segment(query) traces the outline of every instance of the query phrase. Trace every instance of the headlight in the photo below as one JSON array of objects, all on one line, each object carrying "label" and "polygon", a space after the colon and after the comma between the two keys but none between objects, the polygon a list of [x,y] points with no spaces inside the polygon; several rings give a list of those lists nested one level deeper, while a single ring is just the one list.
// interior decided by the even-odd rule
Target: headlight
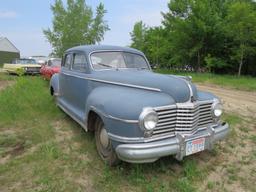
[{"label": "headlight", "polygon": [[140,126],[143,130],[148,131],[152,131],[156,126],[158,122],[158,116],[156,112],[151,108],[144,108],[141,114],[140,115],[139,120]]},{"label": "headlight", "polygon": [[26,67],[25,66],[24,71],[27,71],[28,68]]},{"label": "headlight", "polygon": [[218,118],[220,118],[221,114],[222,116],[223,109],[222,104],[217,100],[215,101],[214,102],[212,106],[212,114],[215,119]]}]

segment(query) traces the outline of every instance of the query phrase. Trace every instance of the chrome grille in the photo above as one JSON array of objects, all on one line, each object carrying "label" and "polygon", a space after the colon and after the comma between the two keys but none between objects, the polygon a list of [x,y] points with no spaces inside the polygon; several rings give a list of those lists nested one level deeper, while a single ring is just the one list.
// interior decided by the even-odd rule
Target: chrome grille
[{"label": "chrome grille", "polygon": [[173,135],[176,133],[190,134],[196,131],[200,128],[207,127],[207,125],[212,124],[213,120],[211,112],[212,101],[197,101],[199,102],[191,103],[179,103],[175,105],[166,106],[158,107],[154,108],[158,115],[159,120],[157,125],[153,132],[153,136],[162,135]]}]

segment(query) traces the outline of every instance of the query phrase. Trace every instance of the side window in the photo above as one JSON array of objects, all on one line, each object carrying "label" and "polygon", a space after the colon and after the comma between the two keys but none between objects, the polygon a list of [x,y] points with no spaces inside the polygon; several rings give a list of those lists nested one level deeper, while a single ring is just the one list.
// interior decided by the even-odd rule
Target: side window
[{"label": "side window", "polygon": [[52,66],[52,61],[50,60],[48,60],[48,66]]},{"label": "side window", "polygon": [[84,72],[86,71],[86,59],[84,55],[83,54],[75,53],[74,56],[74,61],[72,66],[72,70]]},{"label": "side window", "polygon": [[71,64],[71,57],[72,59],[71,54],[67,54],[65,57],[65,61],[63,65],[65,68],[69,68],[69,67]]}]

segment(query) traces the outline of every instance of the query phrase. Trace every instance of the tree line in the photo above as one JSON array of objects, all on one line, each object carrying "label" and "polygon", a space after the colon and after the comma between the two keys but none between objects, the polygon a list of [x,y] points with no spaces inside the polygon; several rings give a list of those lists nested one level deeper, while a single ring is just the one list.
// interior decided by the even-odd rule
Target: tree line
[{"label": "tree line", "polygon": [[130,34],[132,42],[131,47],[139,49],[145,53],[151,63],[158,67],[165,68],[201,71],[207,71],[217,73],[224,73],[233,74],[237,73],[238,75],[245,74],[256,75],[256,3],[252,0],[171,0],[168,4],[168,11],[162,14],[163,18],[161,26],[153,27],[146,26],[143,21],[139,21],[134,25],[133,30]]},{"label": "tree line", "polygon": [[[162,68],[189,70],[198,71],[207,71],[216,73],[243,74],[248,74],[256,76],[256,2],[253,0],[170,0],[168,4],[168,11],[162,14],[162,25],[155,27],[146,26],[143,21],[139,21],[135,24],[131,33],[130,32],[132,42],[130,46],[138,49],[144,52],[149,59],[150,63]],[[52,28],[44,29],[43,32],[53,48],[52,55],[61,57],[66,49],[75,46],[83,44],[95,44],[99,43],[103,40],[105,32],[109,30],[107,22],[104,18],[106,11],[102,2],[97,6],[94,14],[91,7],[86,4],[85,0],[67,0],[65,4],[60,0],[55,0],[55,3],[50,7],[53,13]]]}]

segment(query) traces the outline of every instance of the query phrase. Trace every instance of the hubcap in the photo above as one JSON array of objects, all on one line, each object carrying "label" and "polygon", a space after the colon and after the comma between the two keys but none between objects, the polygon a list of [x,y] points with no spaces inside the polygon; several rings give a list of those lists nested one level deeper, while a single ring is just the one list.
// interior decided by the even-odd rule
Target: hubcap
[{"label": "hubcap", "polygon": [[104,128],[102,130],[101,128],[100,135],[100,141],[103,147],[106,148],[107,148],[109,144],[109,140],[107,132]]}]

